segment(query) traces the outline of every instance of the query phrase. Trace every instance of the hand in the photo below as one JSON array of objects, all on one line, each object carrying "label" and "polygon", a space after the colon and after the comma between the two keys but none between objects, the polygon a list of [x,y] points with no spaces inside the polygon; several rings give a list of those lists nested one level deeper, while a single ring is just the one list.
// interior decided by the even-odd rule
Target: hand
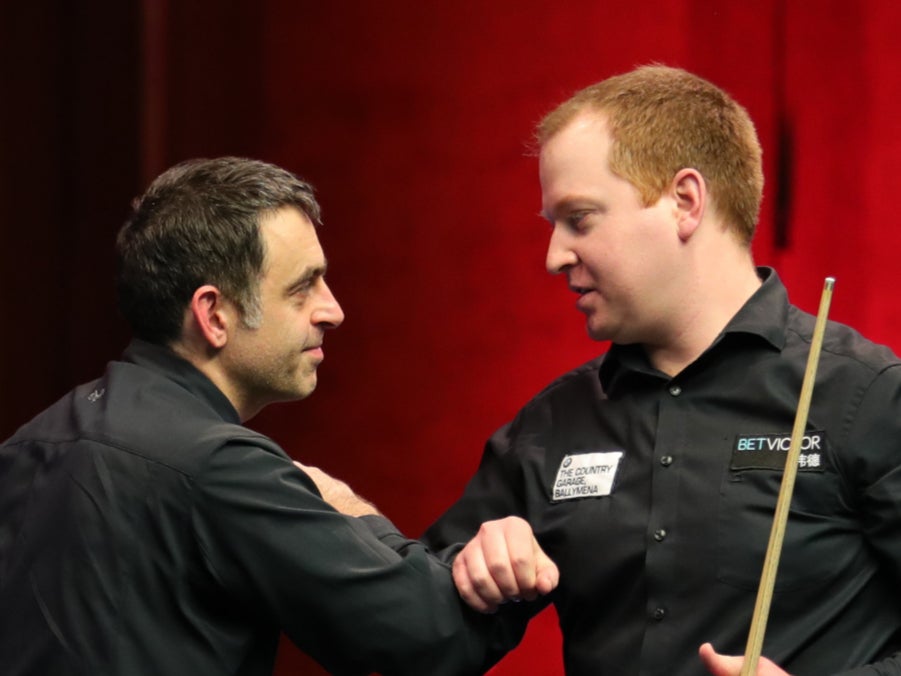
[{"label": "hand", "polygon": [[310,477],[319,489],[324,501],[328,503],[337,511],[350,516],[379,515],[378,509],[368,501],[354,493],[352,489],[344,482],[330,476],[318,468],[304,465],[298,461],[294,461],[295,465]]},{"label": "hand", "polygon": [[453,565],[453,577],[459,593],[466,603],[480,612],[494,612],[500,604],[510,600],[533,600],[538,596],[550,593],[558,584],[559,574],[557,567],[538,545],[529,523],[518,517],[508,517],[503,519],[483,523],[477,535],[458,553]]},{"label": "hand", "polygon": [[[704,643],[699,650],[699,654],[709,672],[714,676],[740,676],[744,660],[744,656],[724,656],[718,654],[710,643]],[[787,672],[781,669],[770,660],[761,656],[758,661],[756,676],[788,676]]]}]

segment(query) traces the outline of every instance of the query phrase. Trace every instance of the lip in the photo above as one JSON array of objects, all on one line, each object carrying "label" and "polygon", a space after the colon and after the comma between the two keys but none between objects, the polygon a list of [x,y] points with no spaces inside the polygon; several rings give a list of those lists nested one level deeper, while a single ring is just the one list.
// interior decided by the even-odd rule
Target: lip
[{"label": "lip", "polygon": [[575,304],[577,309],[582,312],[587,314],[592,309],[592,301],[591,297],[594,291],[590,289],[582,289],[574,291],[579,294]]},{"label": "lip", "polygon": [[324,358],[324,352],[320,344],[317,346],[311,347],[304,350],[305,353],[310,355],[314,357],[318,357],[320,360]]},{"label": "lip", "polygon": [[593,287],[589,284],[582,285],[575,283],[573,279],[569,279],[567,282],[567,286],[570,291],[577,294],[582,295],[593,290]]}]

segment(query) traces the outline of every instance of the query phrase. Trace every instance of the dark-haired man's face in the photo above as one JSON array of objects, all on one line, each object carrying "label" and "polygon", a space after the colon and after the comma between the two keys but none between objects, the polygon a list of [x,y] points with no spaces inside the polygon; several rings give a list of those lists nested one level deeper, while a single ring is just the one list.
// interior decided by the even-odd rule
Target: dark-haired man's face
[{"label": "dark-haired man's face", "polygon": [[295,208],[286,207],[263,219],[260,228],[265,242],[266,256],[260,287],[262,320],[257,328],[234,326],[221,356],[231,387],[243,410],[255,413],[268,403],[298,399],[308,396],[316,388],[317,368],[324,358],[322,345],[325,330],[339,326],[344,318],[343,312],[325,281],[326,261],[314,227],[307,217]]}]

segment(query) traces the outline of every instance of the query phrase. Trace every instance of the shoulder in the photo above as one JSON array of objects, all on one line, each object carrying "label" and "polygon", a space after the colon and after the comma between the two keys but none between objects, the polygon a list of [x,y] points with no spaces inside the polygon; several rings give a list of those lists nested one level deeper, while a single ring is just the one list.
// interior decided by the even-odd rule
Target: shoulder
[{"label": "shoulder", "polygon": [[287,458],[283,450],[271,439],[223,416],[213,403],[161,373],[127,362],[112,362],[103,377],[75,388],[54,404],[20,428],[7,443],[35,447],[68,449],[68,461],[75,461],[77,456],[101,455],[116,465],[147,463],[161,471],[168,470],[190,477],[202,471],[211,455],[226,447],[234,446]]},{"label": "shoulder", "polygon": [[[827,324],[822,347],[822,361],[876,375],[901,365],[901,360],[888,346],[871,341],[855,329],[845,324],[829,320]],[[795,347],[806,352],[812,339],[815,322],[815,317],[791,305],[787,329],[787,348]]]},{"label": "shoulder", "polygon": [[573,389],[579,389],[598,380],[600,367],[607,355],[601,355],[576,367],[556,378],[542,389],[532,400],[556,396]]},{"label": "shoulder", "polygon": [[569,408],[584,405],[590,406],[600,397],[604,396],[600,376],[600,370],[606,355],[601,355],[570,370],[556,378],[531,398],[520,411],[518,418],[532,414],[538,411],[546,411],[561,406]]}]

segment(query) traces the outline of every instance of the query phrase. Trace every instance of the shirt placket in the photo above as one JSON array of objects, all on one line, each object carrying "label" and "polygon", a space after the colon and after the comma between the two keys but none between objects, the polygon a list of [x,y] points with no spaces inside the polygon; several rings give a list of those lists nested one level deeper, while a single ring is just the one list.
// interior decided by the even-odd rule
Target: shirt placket
[{"label": "shirt placket", "polygon": [[659,396],[657,420],[650,480],[650,501],[646,534],[646,556],[645,561],[647,588],[646,627],[639,673],[644,674],[666,673],[667,663],[677,647],[673,643],[678,640],[676,628],[680,623],[680,615],[690,611],[685,606],[685,600],[677,600],[675,575],[678,569],[675,559],[674,540],[685,535],[679,533],[679,480],[684,459],[685,425],[687,418],[686,394],[677,378],[664,385]]}]

